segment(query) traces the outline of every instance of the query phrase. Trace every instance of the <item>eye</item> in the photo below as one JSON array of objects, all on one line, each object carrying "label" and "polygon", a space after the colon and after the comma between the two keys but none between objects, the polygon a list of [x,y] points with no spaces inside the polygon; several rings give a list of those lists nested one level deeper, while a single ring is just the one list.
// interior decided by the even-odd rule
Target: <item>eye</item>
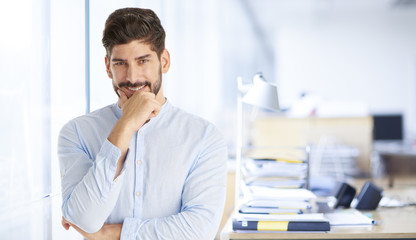
[{"label": "eye", "polygon": [[117,61],[119,62],[115,62],[114,65],[119,66],[126,65],[126,63],[121,61]]},{"label": "eye", "polygon": [[147,59],[140,59],[142,60],[137,61],[141,64],[149,62],[149,60]]}]

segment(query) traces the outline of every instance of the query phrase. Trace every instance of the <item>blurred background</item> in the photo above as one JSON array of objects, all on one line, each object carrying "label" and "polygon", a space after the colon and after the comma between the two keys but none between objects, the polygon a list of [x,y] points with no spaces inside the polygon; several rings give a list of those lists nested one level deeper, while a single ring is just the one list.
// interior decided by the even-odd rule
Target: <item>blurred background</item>
[{"label": "blurred background", "polygon": [[249,82],[258,71],[269,81],[277,85],[280,104],[285,117],[300,119],[307,117],[329,118],[362,117],[378,115],[400,115],[403,124],[401,140],[415,145],[416,123],[416,0],[410,0],[208,0],[161,0],[157,1],[143,0],[83,0],[63,1],[41,0],[18,0],[0,2],[0,72],[1,76],[0,105],[3,116],[0,120],[0,239],[80,239],[75,232],[66,233],[60,226],[60,181],[59,164],[56,153],[57,137],[62,126],[71,119],[118,101],[105,71],[104,59],[105,51],[101,43],[102,33],[107,16],[116,9],[124,7],[138,7],[151,8],[158,14],[167,33],[166,46],[171,55],[171,69],[163,78],[165,96],[175,105],[210,120],[223,132],[229,146],[230,158],[234,158],[237,93],[237,76]]}]

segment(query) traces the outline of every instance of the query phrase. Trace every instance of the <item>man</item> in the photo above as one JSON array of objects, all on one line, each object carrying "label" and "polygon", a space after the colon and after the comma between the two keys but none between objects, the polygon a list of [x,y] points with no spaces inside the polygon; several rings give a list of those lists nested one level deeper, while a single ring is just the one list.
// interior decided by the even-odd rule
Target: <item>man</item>
[{"label": "man", "polygon": [[60,133],[58,152],[62,177],[63,215],[62,224],[67,229],[71,226],[88,239],[213,239],[218,228],[225,200],[225,183],[227,150],[223,137],[213,125],[202,119],[174,107],[163,95],[162,74],[168,72],[170,64],[170,56],[164,45],[165,33],[159,19],[153,11],[147,9],[127,8],[117,10],[109,16],[106,22],[102,41],[107,53],[105,59],[107,72],[112,81],[114,89],[119,97],[118,102],[81,117],[76,118],[65,125]]}]

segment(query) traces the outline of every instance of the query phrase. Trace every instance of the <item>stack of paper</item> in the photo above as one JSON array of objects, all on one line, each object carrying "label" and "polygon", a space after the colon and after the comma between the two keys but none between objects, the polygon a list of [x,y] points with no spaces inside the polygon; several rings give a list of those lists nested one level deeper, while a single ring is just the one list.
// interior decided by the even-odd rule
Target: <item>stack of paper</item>
[{"label": "stack of paper", "polygon": [[341,209],[343,210],[338,210],[334,212],[329,213],[325,213],[325,217],[330,221],[330,225],[333,226],[342,226],[363,225],[371,225],[375,223],[374,219],[368,217],[357,210],[355,209]]},{"label": "stack of paper", "polygon": [[249,159],[245,161],[245,169],[247,170],[246,174],[249,176],[267,177],[272,176],[280,176],[293,177],[297,177],[306,173],[307,167],[306,163],[299,162],[297,163],[293,163],[285,161],[267,160]]},{"label": "stack of paper", "polygon": [[240,208],[239,212],[241,213],[248,214],[302,214],[304,210],[300,209],[290,208],[268,207],[256,207],[244,205],[243,204]]},{"label": "stack of paper", "polygon": [[311,191],[302,188],[306,185],[307,165],[303,160],[294,158],[245,158],[243,162],[242,172],[244,177],[244,181],[245,185],[243,186],[244,200],[239,210],[240,213],[253,214],[303,214],[305,210],[310,209],[309,201],[316,197]]},{"label": "stack of paper", "polygon": [[301,160],[295,159],[279,158],[271,159],[267,158],[267,159],[262,158],[262,159],[245,158],[243,162],[244,162],[242,169],[242,171],[246,185],[251,186],[264,186],[274,188],[300,188],[304,187],[306,182],[307,164]]},{"label": "stack of paper", "polygon": [[245,194],[245,200],[240,207],[239,212],[249,214],[302,214],[307,210],[311,208],[310,200],[317,197],[310,191],[306,189],[279,189],[264,187],[254,186],[250,186],[246,188]]},{"label": "stack of paper", "polygon": [[299,189],[277,189],[265,187],[255,186],[249,186],[246,193],[250,196],[247,196],[252,200],[273,200],[277,201],[278,200],[283,201],[281,200],[290,201],[302,201],[306,202],[316,198],[316,195],[309,190],[301,188]]}]

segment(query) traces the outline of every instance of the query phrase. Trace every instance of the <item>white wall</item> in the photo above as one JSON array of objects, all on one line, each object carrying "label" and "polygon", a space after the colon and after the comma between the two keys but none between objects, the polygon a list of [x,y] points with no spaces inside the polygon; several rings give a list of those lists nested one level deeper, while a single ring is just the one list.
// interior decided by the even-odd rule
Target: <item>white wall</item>
[{"label": "white wall", "polygon": [[332,5],[324,9],[311,8],[308,12],[294,12],[290,17],[280,18],[275,30],[275,53],[277,57],[276,68],[280,98],[282,105],[289,106],[294,103],[302,92],[310,92],[321,96],[328,101],[361,103],[367,106],[370,113],[394,113],[401,112],[405,114],[407,134],[414,136],[416,132],[416,103],[415,99],[416,93],[416,9],[399,9],[391,8],[387,5],[379,8],[361,8],[356,6],[349,8],[337,8]]}]

